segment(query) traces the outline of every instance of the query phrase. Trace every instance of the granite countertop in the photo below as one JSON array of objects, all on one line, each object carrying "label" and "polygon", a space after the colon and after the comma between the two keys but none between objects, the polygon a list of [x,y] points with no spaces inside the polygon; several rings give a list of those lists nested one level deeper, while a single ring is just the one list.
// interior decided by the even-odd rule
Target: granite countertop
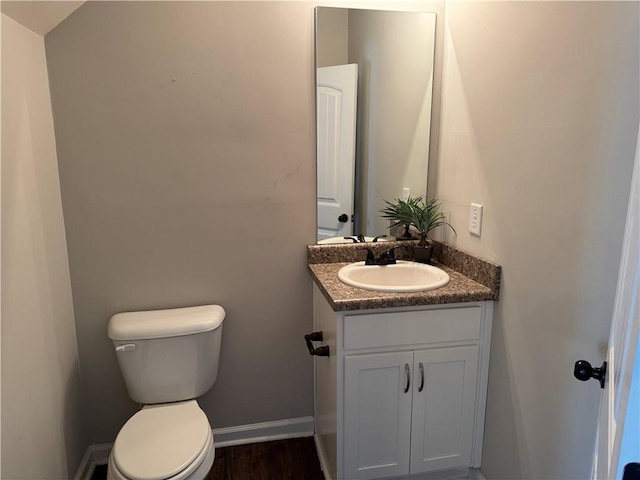
[{"label": "granite countertop", "polygon": [[[498,300],[500,283],[501,267],[458,250],[448,245],[437,243],[434,251],[435,265],[448,273],[451,280],[446,286],[430,291],[405,293],[372,291],[349,286],[338,279],[338,270],[351,262],[361,260],[356,245],[324,246],[310,246],[308,251],[310,272],[315,282],[334,311],[342,311],[454,303],[493,300]],[[374,250],[382,251],[392,247],[392,242],[383,244],[367,244],[368,247],[375,246]],[[397,257],[410,260],[412,254],[411,249],[407,249],[406,253]]]}]

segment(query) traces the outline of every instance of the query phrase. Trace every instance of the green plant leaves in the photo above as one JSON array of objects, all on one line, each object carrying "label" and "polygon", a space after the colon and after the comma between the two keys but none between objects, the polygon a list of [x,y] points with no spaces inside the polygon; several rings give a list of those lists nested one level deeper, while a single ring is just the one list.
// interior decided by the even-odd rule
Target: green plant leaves
[{"label": "green plant leaves", "polygon": [[445,214],[441,209],[440,204],[435,198],[425,203],[422,196],[414,198],[410,197],[406,200],[397,199],[393,202],[384,200],[387,206],[379,211],[383,218],[389,219],[395,222],[389,227],[392,228],[401,225],[410,225],[416,228],[421,235],[421,244],[426,240],[426,236],[431,230],[444,225],[448,226],[456,233],[454,227],[447,222]]}]

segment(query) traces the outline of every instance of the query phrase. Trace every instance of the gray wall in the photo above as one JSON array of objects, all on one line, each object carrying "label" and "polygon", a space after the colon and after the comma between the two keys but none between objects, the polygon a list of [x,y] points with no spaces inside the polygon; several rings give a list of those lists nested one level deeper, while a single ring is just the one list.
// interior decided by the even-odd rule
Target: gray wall
[{"label": "gray wall", "polygon": [[199,400],[214,428],[313,415],[312,363],[301,337],[312,328],[311,281],[306,268],[306,245],[315,242],[315,167],[312,47],[312,10],[309,5],[233,2],[88,2],[46,37],[46,44],[58,153],[84,395],[84,423],[91,443],[113,441],[119,428],[137,407],[128,397],[106,332],[108,319],[116,312],[215,303],[226,309],[219,376],[214,388]]},{"label": "gray wall", "polygon": [[2,463],[0,475],[3,479],[29,479],[71,478],[75,472],[86,446],[81,430],[80,407],[80,379],[69,271],[56,159],[55,143],[43,38],[2,14],[1,19],[2,94],[1,247],[1,317]]},{"label": "gray wall", "polygon": [[[322,67],[346,64],[348,63],[348,31],[349,9],[345,8],[321,8],[316,11],[316,24],[320,27],[315,29],[316,35],[316,65],[318,68]],[[321,48],[317,47],[321,44]]]},{"label": "gray wall", "polygon": [[[448,240],[462,248],[500,263],[504,269],[501,297],[496,305],[482,471],[487,479],[588,479],[601,391],[597,382],[581,383],[572,378],[574,361],[584,358],[598,365],[605,360],[639,120],[639,2],[448,2],[447,31],[440,156],[437,195],[451,215],[458,234]],[[481,238],[468,233],[469,202],[485,205]]]}]

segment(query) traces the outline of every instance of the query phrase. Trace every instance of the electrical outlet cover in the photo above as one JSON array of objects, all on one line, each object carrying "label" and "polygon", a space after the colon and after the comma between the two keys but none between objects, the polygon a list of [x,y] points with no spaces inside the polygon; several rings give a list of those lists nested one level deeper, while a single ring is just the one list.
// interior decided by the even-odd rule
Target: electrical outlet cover
[{"label": "electrical outlet cover", "polygon": [[470,233],[479,237],[481,233],[482,220],[483,206],[479,204],[471,203],[470,211],[469,228]]}]

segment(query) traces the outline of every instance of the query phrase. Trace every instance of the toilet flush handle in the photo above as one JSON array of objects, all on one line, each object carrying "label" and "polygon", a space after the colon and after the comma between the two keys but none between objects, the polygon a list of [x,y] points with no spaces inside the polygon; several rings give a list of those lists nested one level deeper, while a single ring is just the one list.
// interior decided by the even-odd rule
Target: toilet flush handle
[{"label": "toilet flush handle", "polygon": [[115,350],[117,353],[122,352],[134,351],[136,347],[136,345],[134,344],[124,344],[116,347]]}]

